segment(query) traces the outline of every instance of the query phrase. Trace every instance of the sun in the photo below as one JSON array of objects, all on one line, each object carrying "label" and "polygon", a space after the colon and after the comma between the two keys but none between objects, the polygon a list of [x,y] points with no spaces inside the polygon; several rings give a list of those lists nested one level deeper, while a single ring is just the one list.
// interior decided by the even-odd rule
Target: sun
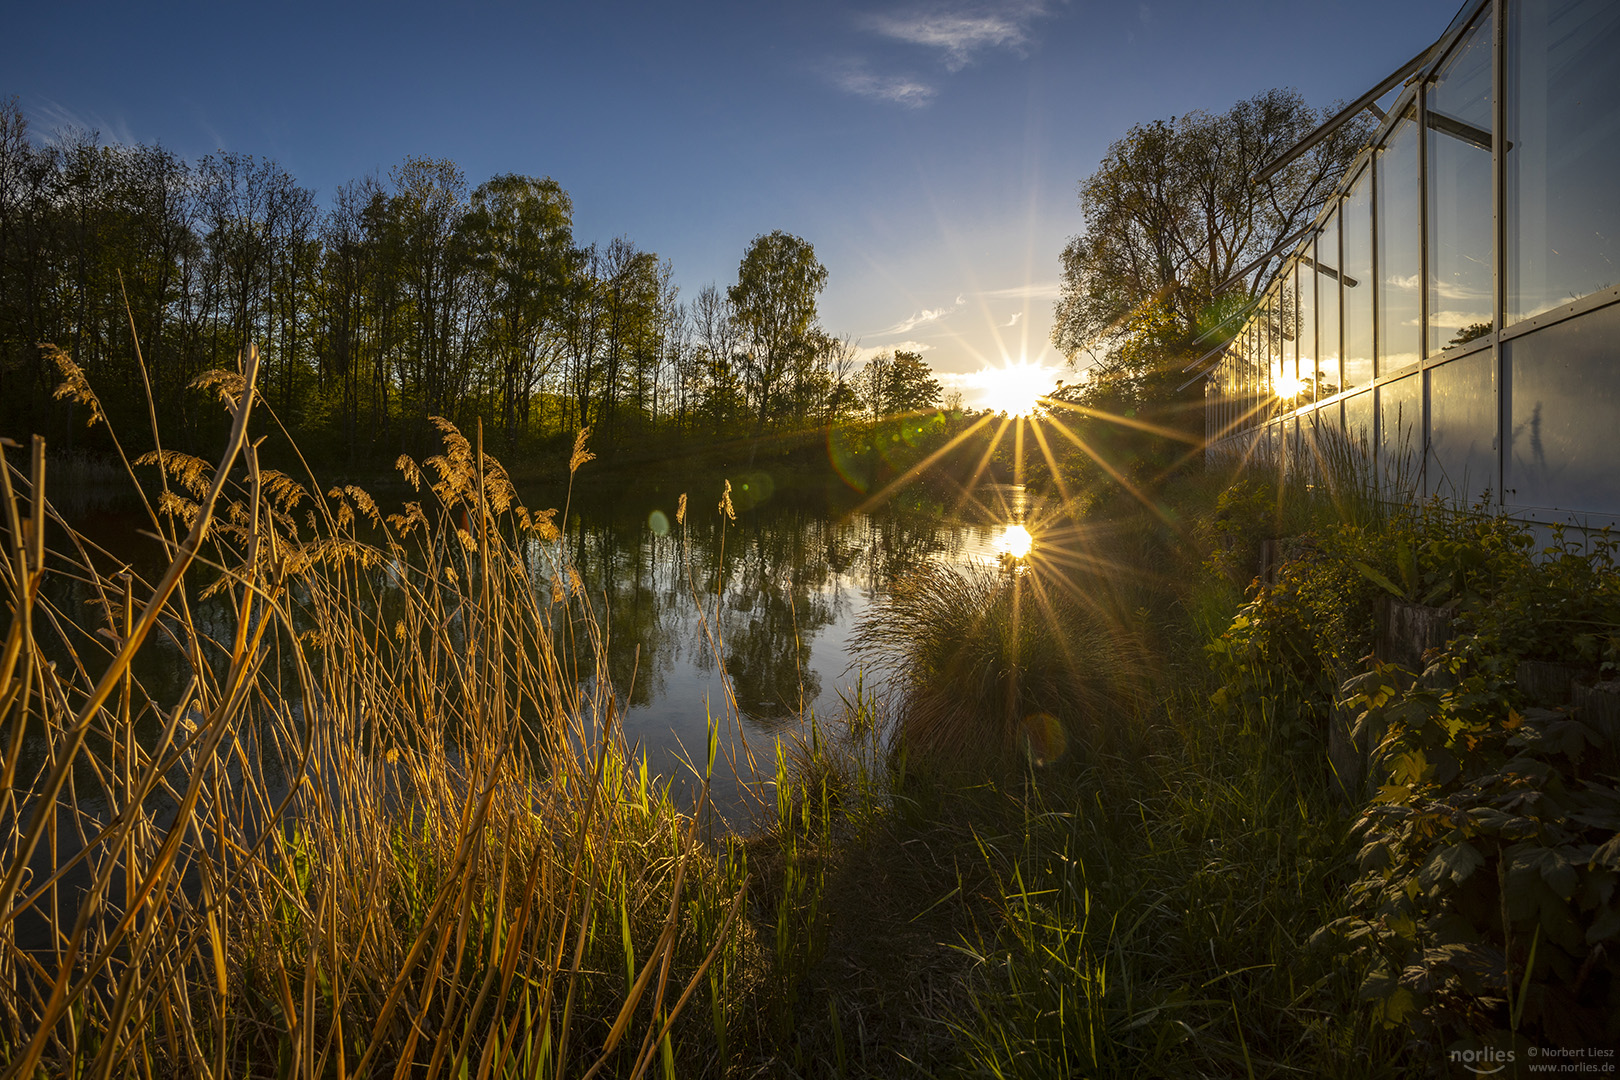
[{"label": "sun", "polygon": [[1011,416],[1029,416],[1041,411],[1040,400],[1053,386],[1052,372],[1042,365],[1021,361],[1007,363],[1001,367],[985,367],[970,377],[972,382],[982,388],[981,404],[993,411]]}]

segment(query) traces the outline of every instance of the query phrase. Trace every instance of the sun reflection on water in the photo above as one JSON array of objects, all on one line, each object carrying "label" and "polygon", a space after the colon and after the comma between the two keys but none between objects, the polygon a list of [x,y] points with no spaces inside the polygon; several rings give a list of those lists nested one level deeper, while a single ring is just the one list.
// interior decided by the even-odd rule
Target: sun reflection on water
[{"label": "sun reflection on water", "polygon": [[1028,556],[1033,546],[1033,539],[1027,528],[1019,523],[1006,527],[997,541],[997,551],[1016,559],[1021,559]]}]

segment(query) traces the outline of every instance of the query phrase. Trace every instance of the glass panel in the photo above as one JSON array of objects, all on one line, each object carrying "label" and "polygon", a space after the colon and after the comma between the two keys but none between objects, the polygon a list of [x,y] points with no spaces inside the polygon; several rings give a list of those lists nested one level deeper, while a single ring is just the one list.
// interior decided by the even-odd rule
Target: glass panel
[{"label": "glass panel", "polygon": [[1373,436],[1372,391],[1367,391],[1348,398],[1344,402],[1345,432],[1353,455],[1370,471],[1372,456]]},{"label": "glass panel", "polygon": [[1379,429],[1378,434],[1379,462],[1383,491],[1403,497],[1419,490],[1421,460],[1419,456],[1421,437],[1420,395],[1421,379],[1418,374],[1378,386]]},{"label": "glass panel", "polygon": [[1319,396],[1325,396],[1338,392],[1342,385],[1339,368],[1340,349],[1339,336],[1340,285],[1339,280],[1339,238],[1338,217],[1336,213],[1328,217],[1316,244],[1317,276],[1317,301],[1319,312]]},{"label": "glass panel", "polygon": [[1509,501],[1520,505],[1612,512],[1620,503],[1620,441],[1610,437],[1616,428],[1615,402],[1620,399],[1620,305],[1612,305],[1505,342],[1512,419],[1503,490]]},{"label": "glass panel", "polygon": [[1489,11],[1449,61],[1429,93],[1428,123],[1430,303],[1427,348],[1431,354],[1490,333],[1493,325],[1491,220],[1492,34]]},{"label": "glass panel", "polygon": [[1417,130],[1414,123],[1404,120],[1394,129],[1384,149],[1377,155],[1377,227],[1379,291],[1379,375],[1394,371],[1419,360],[1421,255]]},{"label": "glass panel", "polygon": [[1370,170],[1364,170],[1345,202],[1343,212],[1343,270],[1341,281],[1343,287],[1344,383],[1346,387],[1364,386],[1372,381],[1372,294]]},{"label": "glass panel", "polygon": [[1249,400],[1254,394],[1254,326],[1252,322],[1244,328],[1243,343],[1238,349],[1238,394],[1233,400],[1233,427],[1247,427],[1247,413],[1249,413]]},{"label": "glass panel", "polygon": [[1291,262],[1286,269],[1279,301],[1279,312],[1282,350],[1281,377],[1277,385],[1277,394],[1281,408],[1291,410],[1304,400],[1304,384],[1301,380],[1298,361],[1298,326],[1297,267]]},{"label": "glass panel", "polygon": [[1244,418],[1247,413],[1252,381],[1251,369],[1252,365],[1252,326],[1246,326],[1239,345],[1235,359],[1236,389],[1233,400],[1232,425],[1235,430],[1247,426]]},{"label": "glass panel", "polygon": [[1265,347],[1263,375],[1265,381],[1263,389],[1266,396],[1267,416],[1276,416],[1280,408],[1276,396],[1280,388],[1281,366],[1281,313],[1279,291],[1275,286],[1266,301],[1263,328]]},{"label": "glass panel", "polygon": [[1310,263],[1302,260],[1296,270],[1298,282],[1298,315],[1297,326],[1300,379],[1303,385],[1301,400],[1307,402],[1316,401],[1321,380],[1316,361],[1317,353],[1316,342],[1317,336],[1315,294],[1318,275],[1312,269]]},{"label": "glass panel", "polygon": [[1508,210],[1506,237],[1506,322],[1510,324],[1620,282],[1620,200],[1615,197],[1615,179],[1620,170],[1620,5],[1612,0],[1527,0],[1513,5],[1508,40],[1507,144],[1505,205]]},{"label": "glass panel", "polygon": [[1493,444],[1497,431],[1497,408],[1492,386],[1493,356],[1489,349],[1429,369],[1429,456],[1426,471],[1427,491],[1465,505],[1474,505],[1496,484]]},{"label": "glass panel", "polygon": [[1297,465],[1305,479],[1309,479],[1314,471],[1317,424],[1317,416],[1313,410],[1306,409],[1299,415],[1299,441],[1297,446],[1298,454]]},{"label": "glass panel", "polygon": [[1242,398],[1243,367],[1245,360],[1245,352],[1241,340],[1229,358],[1226,389],[1227,393],[1223,427],[1228,435],[1235,429]]}]

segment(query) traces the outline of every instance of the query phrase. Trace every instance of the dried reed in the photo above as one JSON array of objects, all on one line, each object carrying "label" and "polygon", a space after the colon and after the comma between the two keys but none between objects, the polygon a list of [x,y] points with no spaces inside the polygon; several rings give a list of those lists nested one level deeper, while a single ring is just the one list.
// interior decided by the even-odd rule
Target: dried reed
[{"label": "dried reed", "polygon": [[[444,453],[400,468],[420,496],[392,515],[354,486],[326,491],[260,466],[250,432],[258,357],[250,353],[239,370],[205,376],[234,416],[229,441],[216,464],[161,449],[143,459],[161,470],[161,496],[147,511],[163,556],[155,574],[118,566],[52,510],[38,438],[26,473],[0,457],[0,509],[7,537],[0,589],[10,617],[0,668],[0,1077],[61,1075],[504,1076],[645,1075],[657,1061],[706,1053],[708,1024],[683,1015],[707,971],[745,971],[744,872],[698,842],[699,812],[683,815],[628,759],[596,618],[556,555],[554,514],[522,507],[501,465],[443,420]],[[93,388],[61,354],[66,393],[93,403]]]}]

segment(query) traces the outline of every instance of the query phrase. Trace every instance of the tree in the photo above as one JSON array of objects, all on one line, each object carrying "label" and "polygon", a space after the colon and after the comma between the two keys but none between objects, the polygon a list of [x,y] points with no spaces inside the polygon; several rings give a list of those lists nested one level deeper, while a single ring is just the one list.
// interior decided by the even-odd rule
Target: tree
[{"label": "tree", "polygon": [[813,355],[816,349],[817,297],[826,284],[828,272],[817,260],[811,243],[778,229],[768,235],[755,236],[740,264],[737,283],[727,290],[741,346],[744,384],[756,412],[755,439],[772,419],[786,374],[798,363]]},{"label": "tree", "polygon": [[901,350],[896,350],[883,393],[885,411],[890,415],[919,412],[938,406],[942,396],[942,387],[919,353]]},{"label": "tree", "polygon": [[519,428],[528,422],[530,399],[552,359],[550,325],[564,302],[573,246],[570,196],[553,180],[506,174],[492,179],[473,191],[470,208],[462,224],[480,298],[483,343],[496,377],[502,426],[510,446]]},{"label": "tree", "polygon": [[710,432],[717,436],[728,428],[741,413],[742,390],[737,373],[738,342],[737,325],[729,298],[712,283],[700,290],[694,302],[692,315],[699,357],[695,362],[699,386],[699,410],[707,419]]},{"label": "tree", "polygon": [[466,209],[466,181],[459,167],[449,160],[409,157],[391,173],[393,192],[387,202],[390,263],[398,275],[405,332],[397,359],[399,388],[421,418],[438,415],[454,417],[455,410],[465,397],[469,358],[463,324],[468,263],[460,223]]},{"label": "tree", "polygon": [[886,349],[872,356],[856,380],[873,419],[922,411],[939,406],[943,393],[941,385],[919,353],[902,350],[891,353]]},{"label": "tree", "polygon": [[[1315,128],[1322,117],[1293,90],[1270,90],[1214,116],[1200,111],[1135,127],[1111,147],[1097,171],[1079,186],[1086,233],[1070,240],[1062,255],[1062,294],[1056,308],[1052,342],[1073,361],[1081,352],[1092,354],[1097,371],[1165,359],[1161,349],[1121,353],[1129,337],[1121,329],[1155,307],[1169,318],[1183,351],[1266,278],[1279,256],[1263,258],[1274,245],[1313,219],[1368,136],[1366,123],[1347,123],[1265,183],[1251,183],[1253,175]],[[1232,286],[1222,287],[1250,262],[1256,265]],[[1154,321],[1154,332],[1162,341],[1164,327]]]}]

